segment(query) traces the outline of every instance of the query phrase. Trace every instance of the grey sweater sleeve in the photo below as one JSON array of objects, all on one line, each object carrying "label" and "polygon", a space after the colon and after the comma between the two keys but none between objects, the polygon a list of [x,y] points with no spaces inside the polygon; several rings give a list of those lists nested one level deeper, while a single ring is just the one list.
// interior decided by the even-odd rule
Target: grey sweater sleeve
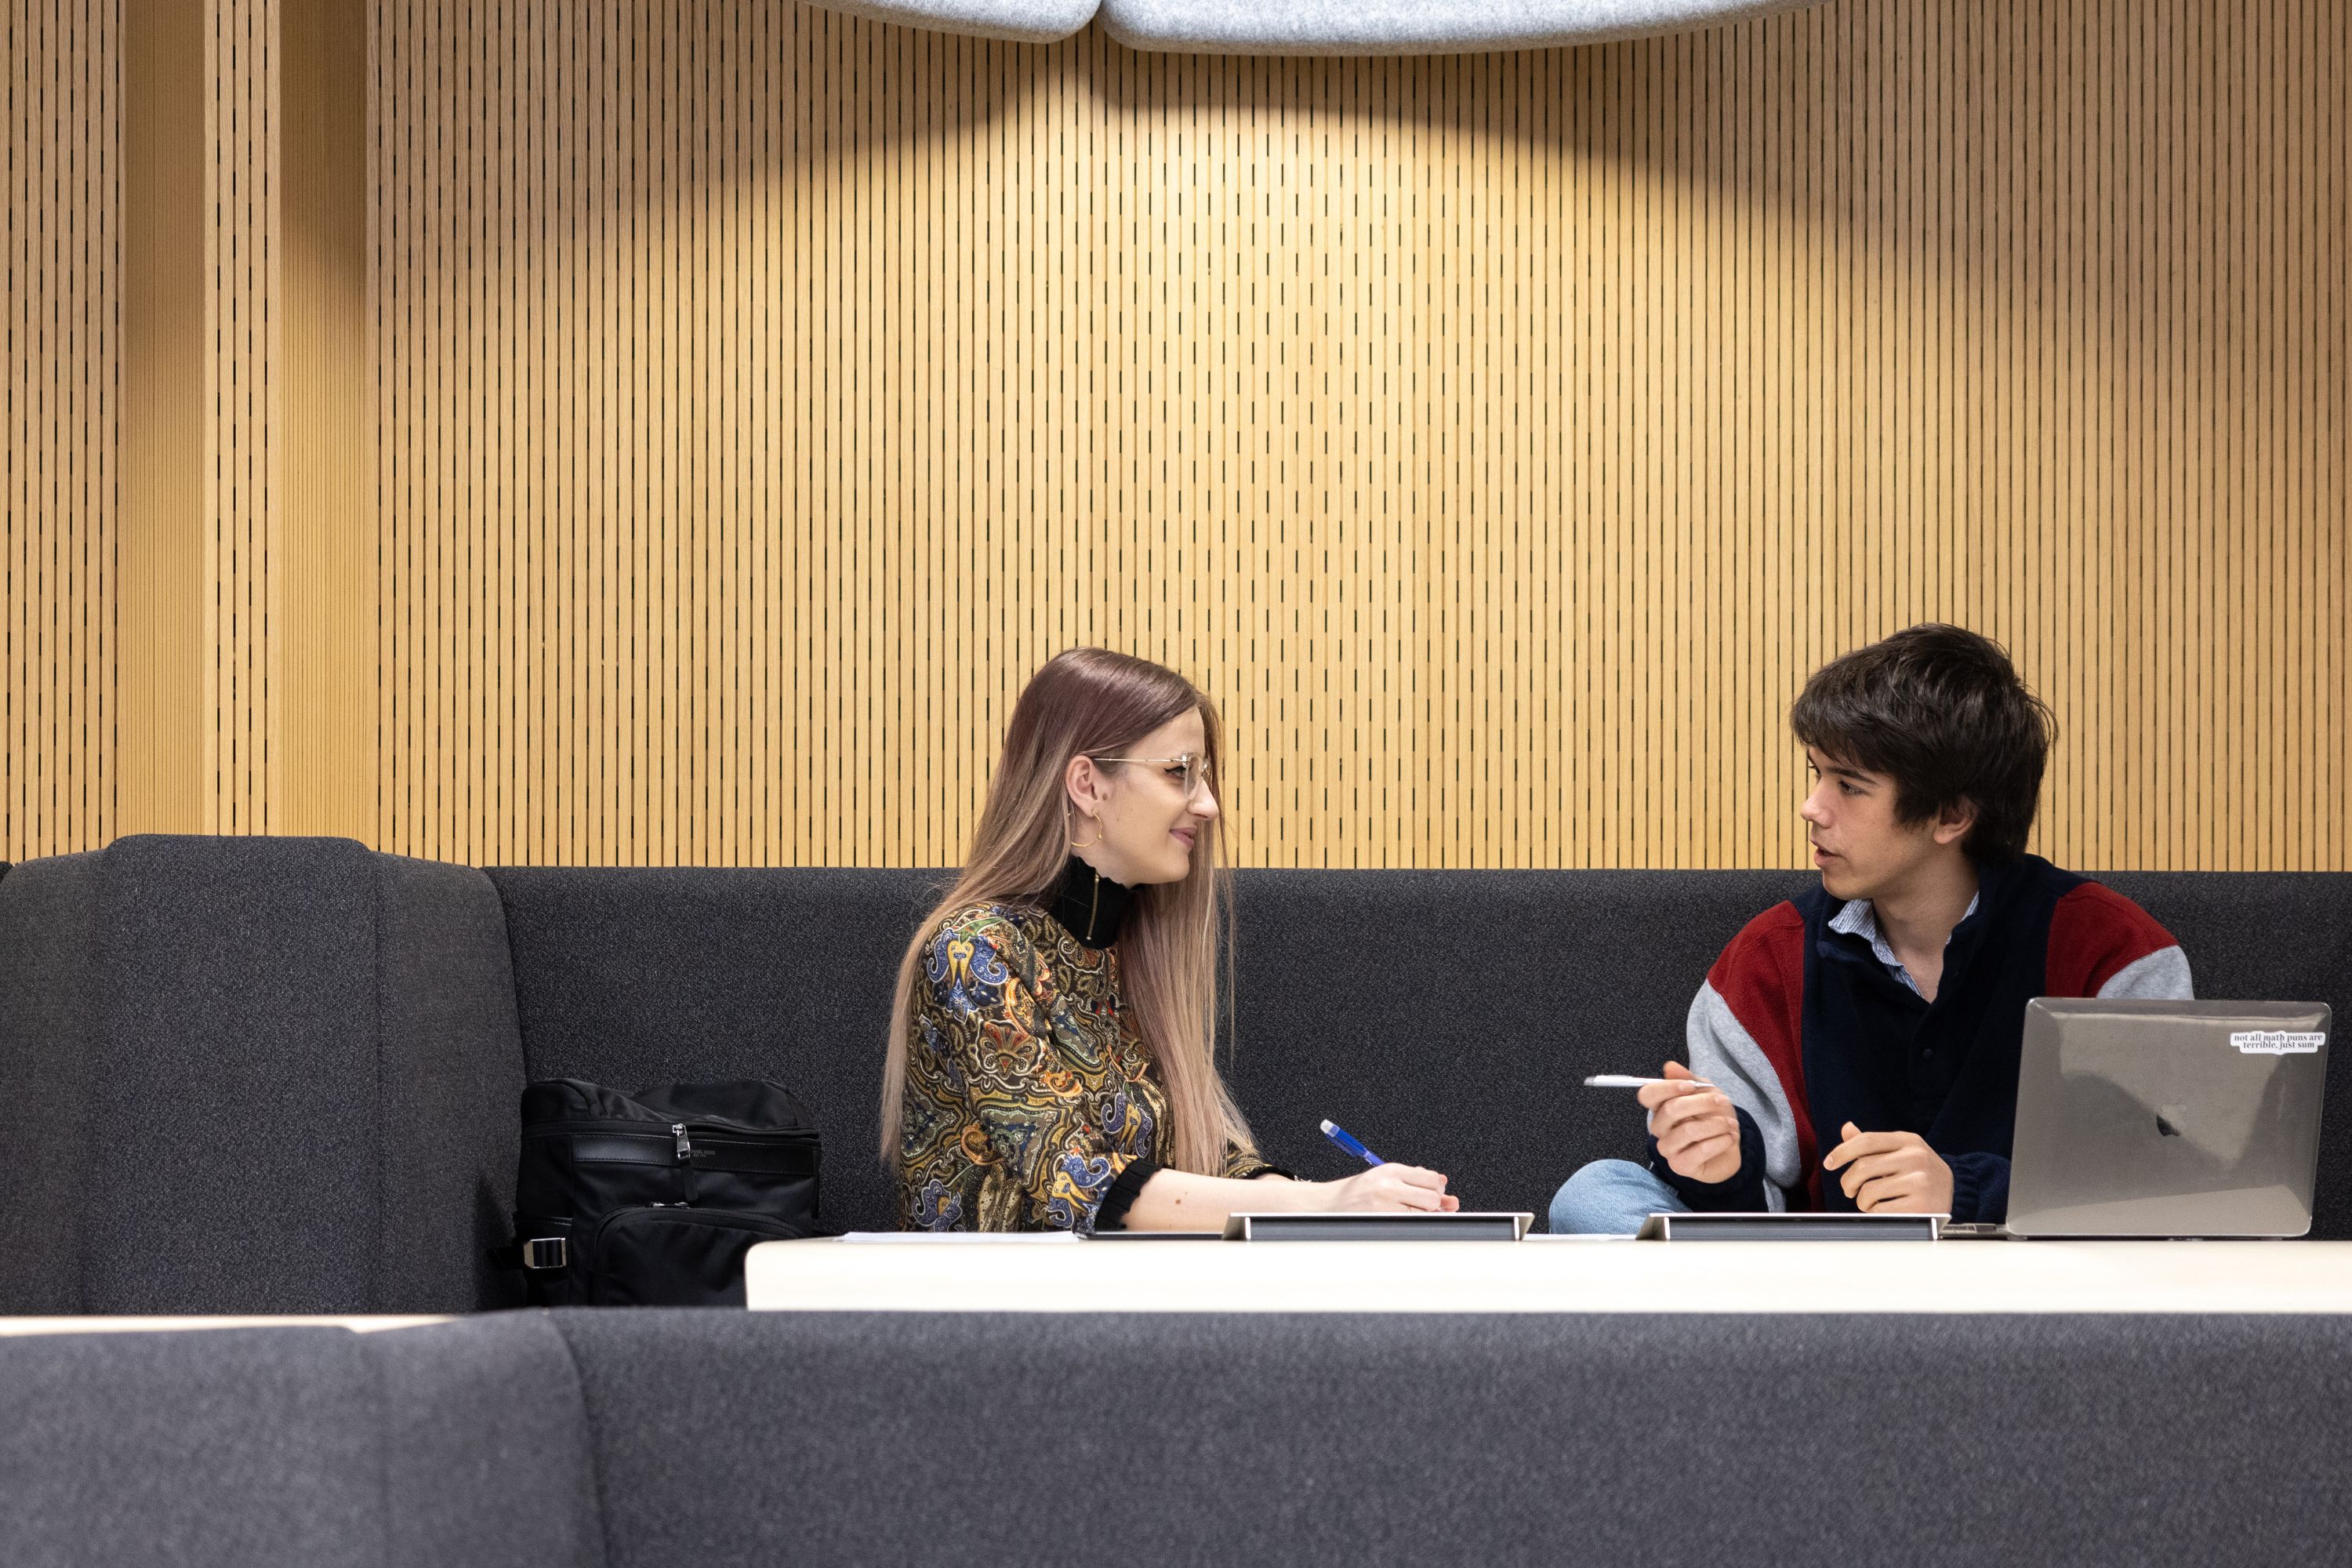
[{"label": "grey sweater sleeve", "polygon": [[1748,1030],[1741,1024],[1725,999],[1710,983],[1702,984],[1692,1004],[1686,1022],[1686,1043],[1691,1071],[1722,1090],[1754,1126],[1761,1143],[1763,1190],[1767,1206],[1776,1212],[1786,1209],[1789,1192],[1802,1188],[1795,1117],[1775,1070]]}]

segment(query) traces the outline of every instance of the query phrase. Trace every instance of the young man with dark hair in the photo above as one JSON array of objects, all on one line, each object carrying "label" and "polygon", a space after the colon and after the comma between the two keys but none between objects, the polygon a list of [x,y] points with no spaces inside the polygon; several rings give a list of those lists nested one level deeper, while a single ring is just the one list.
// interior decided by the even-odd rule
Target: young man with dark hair
[{"label": "young man with dark hair", "polygon": [[1816,782],[1801,808],[1822,884],[1757,917],[1723,950],[1689,1010],[1688,1065],[1666,1063],[1666,1081],[1640,1089],[1651,1132],[1648,1166],[1607,1160],[1580,1169],[1554,1196],[1549,1221],[1554,1232],[1630,1233],[1652,1212],[1811,1209],[1947,1213],[1958,1222],[2004,1219],[2024,1004],[2033,996],[2188,998],[2189,965],[2173,937],[2128,899],[2024,852],[2053,734],[2052,718],[1996,644],[1958,627],[1926,624],[1842,657],[1814,673],[1790,716]]}]

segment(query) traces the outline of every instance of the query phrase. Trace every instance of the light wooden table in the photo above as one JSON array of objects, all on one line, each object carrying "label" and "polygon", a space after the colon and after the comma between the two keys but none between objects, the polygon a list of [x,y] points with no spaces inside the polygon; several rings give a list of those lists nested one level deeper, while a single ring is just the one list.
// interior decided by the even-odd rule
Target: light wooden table
[{"label": "light wooden table", "polygon": [[755,1310],[974,1311],[1857,1312],[2044,1312],[2334,1313],[2352,1311],[2352,1242],[1680,1242],[1536,1237],[1518,1243],[1097,1242],[1055,1237],[887,1237],[769,1242],[753,1247],[747,1259],[748,1302]]}]

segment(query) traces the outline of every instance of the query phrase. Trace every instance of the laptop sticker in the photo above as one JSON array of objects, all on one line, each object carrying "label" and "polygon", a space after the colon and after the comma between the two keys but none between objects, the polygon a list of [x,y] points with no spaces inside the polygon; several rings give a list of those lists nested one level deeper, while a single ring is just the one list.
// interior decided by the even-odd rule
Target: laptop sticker
[{"label": "laptop sticker", "polygon": [[2316,1053],[2326,1040],[2325,1032],[2253,1031],[2232,1032],[2230,1037],[2231,1043],[2242,1054],[2265,1054],[2275,1055]]}]

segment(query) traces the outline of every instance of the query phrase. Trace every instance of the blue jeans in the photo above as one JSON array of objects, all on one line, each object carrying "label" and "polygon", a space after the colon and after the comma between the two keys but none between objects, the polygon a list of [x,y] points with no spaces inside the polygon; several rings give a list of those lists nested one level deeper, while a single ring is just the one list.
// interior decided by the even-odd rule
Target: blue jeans
[{"label": "blue jeans", "polygon": [[1549,1205],[1549,1229],[1551,1234],[1603,1234],[1633,1235],[1652,1212],[1685,1213],[1690,1209],[1672,1186],[1644,1166],[1622,1160],[1604,1160],[1587,1163],[1559,1187]]}]

